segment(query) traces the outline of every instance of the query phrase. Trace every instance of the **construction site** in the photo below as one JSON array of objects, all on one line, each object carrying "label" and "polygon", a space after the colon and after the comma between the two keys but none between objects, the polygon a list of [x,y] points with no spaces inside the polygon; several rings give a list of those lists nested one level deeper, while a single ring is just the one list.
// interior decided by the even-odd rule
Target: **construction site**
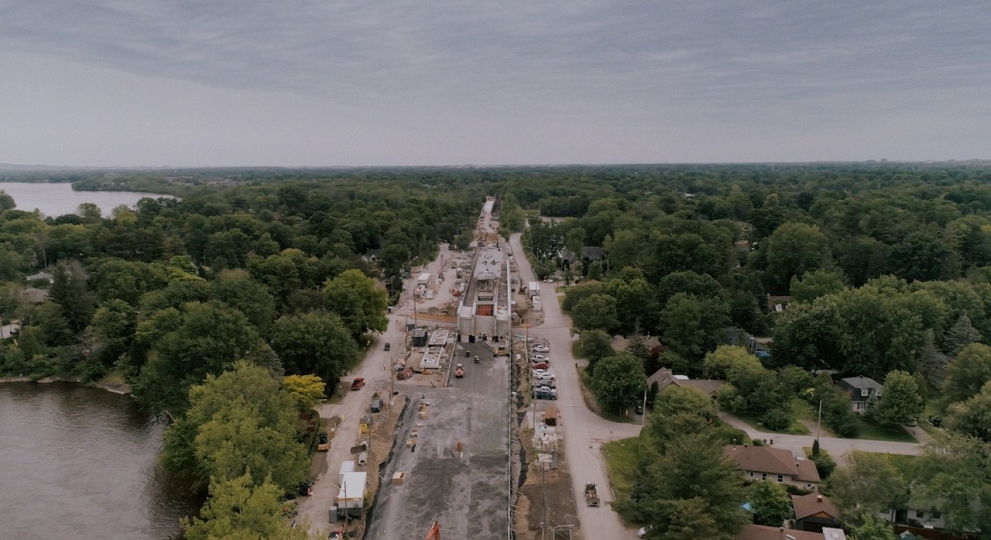
[{"label": "construction site", "polygon": [[513,258],[507,244],[495,234],[497,223],[491,219],[497,202],[490,197],[480,218],[473,250],[453,253],[443,246],[436,262],[418,269],[405,311],[393,312],[393,322],[401,327],[402,337],[388,348],[390,376],[387,390],[380,379],[374,383],[377,392],[390,397],[388,412],[375,426],[360,422],[361,438],[372,446],[354,446],[339,469],[328,467],[337,479],[330,517],[331,530],[377,540],[501,539],[578,538],[577,524],[558,524],[562,515],[576,514],[553,408],[530,406],[526,337],[513,327],[540,320],[540,299],[529,286],[518,287]]}]

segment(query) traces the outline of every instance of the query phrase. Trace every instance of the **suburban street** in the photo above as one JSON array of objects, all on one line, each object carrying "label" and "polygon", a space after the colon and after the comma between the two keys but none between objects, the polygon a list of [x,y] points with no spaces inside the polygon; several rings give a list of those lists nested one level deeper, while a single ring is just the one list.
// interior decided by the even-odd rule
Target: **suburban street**
[{"label": "suburban street", "polygon": [[[845,465],[843,455],[852,450],[879,453],[918,455],[922,453],[923,446],[918,443],[897,442],[876,440],[856,439],[850,439],[820,436],[820,447],[830,454],[839,465]],[[741,420],[727,413],[720,413],[720,417],[729,424],[744,431],[753,439],[773,441],[774,447],[787,449],[798,455],[804,455],[804,448],[811,448],[815,439],[815,435],[793,435],[763,432],[755,429]],[[921,428],[917,428],[916,433],[921,440],[928,440],[928,434]]]},{"label": "suburban street", "polygon": [[[550,348],[551,366],[557,378],[558,396],[556,403],[560,413],[560,423],[563,427],[566,457],[569,465],[581,528],[585,539],[607,539],[636,538],[636,531],[623,526],[618,516],[607,504],[614,499],[600,448],[602,442],[637,436],[641,430],[639,425],[607,421],[588,410],[582,398],[576,363],[571,351],[573,340],[570,333],[570,320],[562,313],[553,283],[540,283],[544,315],[544,323],[529,329],[529,336],[546,339]],[[515,233],[510,240],[521,283],[538,281],[520,244],[520,233]],[[584,500],[584,487],[587,480],[596,483],[603,504],[599,507],[588,507]],[[568,517],[551,515],[549,521],[553,524],[568,524]]]}]

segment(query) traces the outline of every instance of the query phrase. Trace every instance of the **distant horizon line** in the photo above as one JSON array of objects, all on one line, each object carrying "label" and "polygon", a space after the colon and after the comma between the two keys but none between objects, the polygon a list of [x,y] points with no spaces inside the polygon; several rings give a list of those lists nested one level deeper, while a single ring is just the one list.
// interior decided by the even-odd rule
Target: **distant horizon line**
[{"label": "distant horizon line", "polygon": [[84,171],[168,171],[225,169],[248,170],[278,169],[283,170],[338,170],[361,169],[487,169],[512,168],[592,167],[643,166],[703,166],[740,165],[792,165],[843,164],[900,164],[909,165],[926,164],[991,164],[991,158],[948,159],[938,160],[895,160],[882,158],[880,159],[851,160],[775,161],[725,161],[693,162],[644,162],[582,163],[510,164],[488,165],[465,164],[449,165],[344,165],[298,166],[276,165],[239,165],[149,166],[145,165],[123,166],[104,166],[48,165],[42,164],[26,165],[0,162],[0,172],[61,172]]}]

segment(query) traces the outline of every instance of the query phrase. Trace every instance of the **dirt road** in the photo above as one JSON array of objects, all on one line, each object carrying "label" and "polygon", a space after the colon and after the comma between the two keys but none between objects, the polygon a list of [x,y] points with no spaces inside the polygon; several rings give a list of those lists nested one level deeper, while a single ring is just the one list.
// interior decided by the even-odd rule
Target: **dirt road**
[{"label": "dirt road", "polygon": [[[617,514],[606,504],[614,499],[609,484],[600,443],[639,435],[640,425],[607,421],[588,410],[582,398],[575,359],[571,351],[573,340],[570,333],[571,321],[562,313],[553,283],[540,283],[544,315],[544,323],[529,329],[530,337],[544,338],[549,342],[551,363],[557,378],[558,398],[556,404],[559,408],[575,496],[578,501],[578,515],[584,537],[589,540],[604,538],[613,539],[636,538],[636,531],[623,526]],[[522,284],[538,280],[525,256],[517,232],[510,240]],[[602,503],[601,507],[589,507],[584,504],[584,487],[586,481],[596,482]],[[550,516],[550,523],[567,523],[565,516]]]}]

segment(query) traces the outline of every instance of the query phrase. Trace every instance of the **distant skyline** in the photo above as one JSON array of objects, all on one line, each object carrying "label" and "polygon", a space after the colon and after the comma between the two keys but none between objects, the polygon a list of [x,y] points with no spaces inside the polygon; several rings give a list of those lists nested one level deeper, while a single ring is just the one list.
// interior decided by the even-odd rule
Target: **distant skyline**
[{"label": "distant skyline", "polygon": [[3,0],[0,4],[0,164],[95,167],[531,165],[550,164],[962,160],[991,158],[991,4],[959,1],[886,0],[815,3],[773,0],[747,5],[727,0],[657,2],[558,0],[540,2],[400,1],[358,2],[225,0],[197,3],[138,0]]}]

